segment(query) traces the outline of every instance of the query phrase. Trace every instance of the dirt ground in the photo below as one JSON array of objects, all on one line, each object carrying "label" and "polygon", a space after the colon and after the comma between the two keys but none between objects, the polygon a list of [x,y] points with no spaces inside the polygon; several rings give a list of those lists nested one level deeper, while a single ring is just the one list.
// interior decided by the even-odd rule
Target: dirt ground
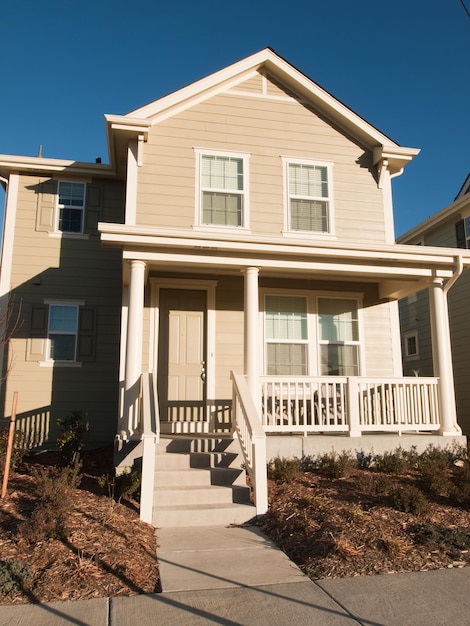
[{"label": "dirt ground", "polygon": [[138,502],[130,500],[118,503],[108,495],[113,489],[110,479],[98,479],[112,472],[112,447],[83,454],[82,480],[80,488],[68,488],[66,498],[70,497],[71,507],[62,523],[64,532],[53,538],[40,538],[40,525],[45,523],[44,518],[33,513],[37,507],[38,478],[34,472],[61,461],[56,453],[45,453],[29,457],[18,470],[11,475],[6,499],[0,500],[0,604],[73,600],[154,592],[158,587],[158,571],[155,530],[139,520]]},{"label": "dirt ground", "polygon": [[[269,480],[270,511],[259,523],[260,528],[313,579],[390,573],[467,566],[470,561],[470,489],[463,489],[462,503],[449,486],[453,470],[435,471],[433,493],[417,494],[424,478],[414,471],[399,476],[361,470],[352,471],[347,477],[337,478],[311,471],[298,471],[286,480]],[[56,453],[44,453],[29,457],[11,477],[6,498],[0,501],[0,604],[73,600],[154,592],[159,590],[156,535],[153,528],[139,520],[139,502],[132,500],[114,501],[112,479],[101,478],[112,473],[112,449],[84,453],[80,488],[53,483],[44,479],[47,468],[61,461]],[[39,506],[39,492],[56,502],[52,510]],[[396,507],[397,493],[403,505],[403,494],[410,496],[400,511]],[[50,531],[50,520],[61,522],[54,531]],[[43,528],[49,528],[49,538],[40,537]],[[57,489],[63,490],[63,500],[57,500]]]},{"label": "dirt ground", "polygon": [[[269,482],[270,510],[260,523],[261,528],[311,579],[332,578],[438,569],[467,566],[470,561],[470,515],[467,501],[465,509],[448,496],[426,494],[417,498],[415,489],[421,486],[421,477],[417,475],[393,476],[358,470],[346,478],[333,478],[314,473],[299,473],[286,483]],[[411,510],[416,503],[416,512],[404,512],[391,505],[391,493],[401,495],[411,493],[411,500],[407,501]]]}]

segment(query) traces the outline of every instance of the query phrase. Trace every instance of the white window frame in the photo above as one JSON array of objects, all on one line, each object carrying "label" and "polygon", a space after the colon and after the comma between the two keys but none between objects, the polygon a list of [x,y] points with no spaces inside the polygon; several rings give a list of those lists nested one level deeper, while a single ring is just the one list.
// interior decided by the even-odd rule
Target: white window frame
[{"label": "white window frame", "polygon": [[[333,168],[334,162],[313,160],[302,158],[288,157],[282,156],[283,168],[284,204],[284,235],[295,236],[304,238],[307,236],[325,238],[335,236],[334,201]],[[328,198],[309,196],[304,199],[327,201],[327,231],[313,230],[299,230],[291,228],[291,210],[290,206],[291,196],[289,190],[289,165],[302,165],[322,167],[327,169]]]},{"label": "white window frame", "polygon": [[[56,301],[44,301],[48,308],[47,335],[46,358],[46,362],[50,364],[76,364],[77,362],[78,327],[79,323],[80,307],[84,305],[84,302]],[[58,306],[74,308],[76,311],[76,321],[74,333],[69,332],[51,331],[51,311],[53,306]],[[51,335],[74,335],[75,339],[74,346],[74,358],[64,360],[52,358],[51,353],[52,344],[51,339]]]},{"label": "white window frame", "polygon": [[[325,293],[316,293],[316,302],[315,307],[317,327],[317,346],[318,360],[317,364],[319,375],[323,376],[322,372],[321,353],[321,345],[352,345],[357,346],[358,371],[356,376],[361,376],[363,371],[363,344],[362,339],[363,335],[361,318],[362,302],[362,298],[358,297],[358,294],[339,293]],[[357,308],[357,322],[358,340],[339,341],[337,342],[321,339],[319,299],[339,300],[352,300],[356,302]],[[332,375],[335,376],[342,376],[342,374]]]},{"label": "white window frame", "polygon": [[[249,224],[249,160],[251,154],[226,151],[196,148],[195,150],[196,164],[196,192],[195,205],[196,209],[195,218],[195,226],[204,229],[218,230],[224,232],[231,230],[239,232],[241,230],[248,230]],[[243,190],[239,191],[230,191],[230,193],[238,193],[241,197],[242,210],[241,211],[241,225],[211,224],[205,223],[203,219],[203,192],[210,190],[204,188],[202,184],[202,158],[205,156],[218,156],[239,159],[242,161],[243,173]],[[213,188],[212,191],[216,191],[222,193],[227,192],[227,190]]]},{"label": "white window frame", "polygon": [[[418,330],[416,329],[403,333],[404,345],[404,350],[405,358],[410,361],[419,359],[419,351]],[[410,354],[409,347],[409,340],[414,338],[416,351]]]},{"label": "white window frame", "polygon": [[[55,227],[56,234],[57,233],[68,235],[82,235],[84,232],[85,215],[86,197],[86,183],[82,181],[68,180],[59,180],[57,183],[57,199],[56,204]],[[68,184],[81,185],[83,188],[83,204],[79,207],[69,207],[60,203],[60,188],[62,184]],[[62,209],[73,209],[81,212],[81,218],[80,229],[79,231],[65,230],[59,226],[60,224],[60,215]]]}]

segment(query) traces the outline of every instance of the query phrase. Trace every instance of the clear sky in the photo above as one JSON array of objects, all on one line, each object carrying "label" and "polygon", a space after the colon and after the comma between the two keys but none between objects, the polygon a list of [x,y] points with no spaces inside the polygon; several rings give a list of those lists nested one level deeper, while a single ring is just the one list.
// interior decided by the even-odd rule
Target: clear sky
[{"label": "clear sky", "polygon": [[398,236],[453,201],[470,170],[470,81],[468,75],[470,44],[470,20],[461,1],[470,9],[470,0],[298,0],[294,3],[277,0],[240,0],[230,6],[216,0],[182,0],[165,3],[161,0],[4,0],[0,13],[0,55],[2,71],[0,94],[0,153],[37,156],[40,144],[45,157],[92,161],[98,156],[108,162],[103,114],[124,114],[268,46],[400,145],[421,148],[421,153],[394,182],[395,230]]}]

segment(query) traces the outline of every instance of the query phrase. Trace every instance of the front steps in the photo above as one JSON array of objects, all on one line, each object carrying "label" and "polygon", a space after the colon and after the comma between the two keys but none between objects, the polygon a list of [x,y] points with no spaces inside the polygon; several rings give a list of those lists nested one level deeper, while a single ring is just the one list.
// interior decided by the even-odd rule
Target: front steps
[{"label": "front steps", "polygon": [[156,460],[153,517],[152,523],[156,527],[227,526],[231,524],[242,524],[252,519],[255,515],[255,508],[250,502],[250,491],[246,484],[245,471],[241,468],[242,460],[238,441],[227,437],[179,435],[172,437],[163,436],[157,445]]}]

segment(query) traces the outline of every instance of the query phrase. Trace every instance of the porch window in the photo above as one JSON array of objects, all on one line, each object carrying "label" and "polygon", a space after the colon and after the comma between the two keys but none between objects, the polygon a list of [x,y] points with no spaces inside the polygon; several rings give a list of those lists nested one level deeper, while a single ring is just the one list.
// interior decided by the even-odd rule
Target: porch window
[{"label": "porch window", "polygon": [[49,310],[48,336],[49,342],[49,350],[48,359],[56,361],[76,361],[76,352],[78,321],[78,313],[79,307],[75,305],[50,305]]},{"label": "porch window", "polygon": [[67,182],[59,181],[58,192],[57,230],[62,232],[75,233],[83,233],[83,218],[85,203],[85,183]]},{"label": "porch window", "polygon": [[201,153],[200,158],[200,199],[201,208],[200,223],[204,225],[216,225],[236,227],[244,226],[246,221],[246,175],[245,156],[241,155],[209,154]]},{"label": "porch window", "polygon": [[319,332],[321,375],[354,376],[359,375],[359,339],[358,306],[357,301],[352,299],[332,298],[318,298],[318,314]]},{"label": "porch window", "polygon": [[265,307],[266,367],[267,375],[289,375],[298,376],[307,374],[307,353],[308,341],[307,318],[307,299],[303,297],[275,296],[266,296]]},{"label": "porch window", "polygon": [[326,233],[331,232],[331,166],[326,164],[316,164],[304,162],[287,162],[288,213],[288,227],[290,231],[310,231]]}]

